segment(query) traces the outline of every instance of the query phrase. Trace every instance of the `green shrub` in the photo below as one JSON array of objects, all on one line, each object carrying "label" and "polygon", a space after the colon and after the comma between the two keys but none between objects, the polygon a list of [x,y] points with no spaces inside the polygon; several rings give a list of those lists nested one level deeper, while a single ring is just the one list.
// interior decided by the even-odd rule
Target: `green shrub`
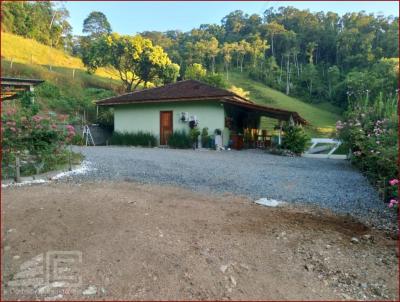
[{"label": "green shrub", "polygon": [[83,146],[84,142],[84,140],[83,136],[79,134],[75,134],[75,135],[71,140],[70,144],[72,145]]},{"label": "green shrub", "polygon": [[157,145],[157,139],[152,133],[148,132],[145,132],[139,131],[137,132],[114,132],[110,140],[110,144],[113,145],[139,146],[148,147],[153,147]]},{"label": "green shrub", "polygon": [[202,129],[201,137],[202,147],[205,148],[209,148],[210,142],[210,137],[208,133],[208,128],[206,127]]},{"label": "green shrub", "polygon": [[398,159],[398,118],[396,113],[397,103],[397,99],[393,100],[388,99],[384,102],[379,98],[371,104],[364,103],[359,101],[354,103],[345,114],[345,120],[337,122],[336,127],[339,139],[341,139],[351,151],[351,162],[364,173],[371,182],[380,192],[383,200],[389,201],[392,198],[399,198],[394,194],[393,187],[388,185],[389,181],[393,179],[397,179],[398,171],[397,161]]},{"label": "green shrub", "polygon": [[198,137],[201,133],[197,126],[195,127],[191,129],[190,128],[189,135],[190,139],[192,144],[197,144],[198,140]]},{"label": "green shrub", "polygon": [[97,119],[97,123],[101,126],[110,130],[113,130],[114,126],[114,113],[113,108],[107,108],[105,111],[104,109],[100,111]]},{"label": "green shrub", "polygon": [[183,130],[181,131],[174,131],[172,135],[169,137],[168,141],[168,145],[173,148],[184,149],[193,147],[192,146],[192,142],[190,137],[187,133],[187,132]]},{"label": "green shrub", "polygon": [[298,155],[302,154],[306,149],[310,139],[305,133],[303,128],[300,126],[288,124],[286,124],[283,128],[284,133],[283,137],[282,148],[290,151]]}]

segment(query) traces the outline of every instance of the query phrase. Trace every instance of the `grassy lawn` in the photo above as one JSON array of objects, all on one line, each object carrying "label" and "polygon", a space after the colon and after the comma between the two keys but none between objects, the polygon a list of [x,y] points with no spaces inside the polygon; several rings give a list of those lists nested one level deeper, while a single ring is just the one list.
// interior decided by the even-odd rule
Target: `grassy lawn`
[{"label": "grassy lawn", "polygon": [[[274,107],[298,112],[304,118],[312,124],[307,128],[307,132],[314,137],[328,137],[334,129],[336,121],[341,118],[339,109],[329,103],[313,104],[307,103],[266,86],[263,84],[248,78],[244,74],[231,72],[229,79],[229,84],[241,87],[245,90],[250,92],[250,99],[259,104],[268,105]],[[269,119],[263,119],[263,125],[268,129],[274,122]]]}]

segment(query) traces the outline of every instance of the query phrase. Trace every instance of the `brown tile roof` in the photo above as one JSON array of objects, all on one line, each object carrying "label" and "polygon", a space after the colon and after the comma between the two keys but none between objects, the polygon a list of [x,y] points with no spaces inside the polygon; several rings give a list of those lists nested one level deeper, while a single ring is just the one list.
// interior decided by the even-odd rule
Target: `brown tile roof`
[{"label": "brown tile roof", "polygon": [[214,87],[198,81],[192,80],[185,80],[159,87],[141,90],[125,94],[115,97],[108,98],[97,102],[98,105],[114,105],[127,104],[141,102],[148,102],[166,100],[191,100],[218,99],[222,97],[237,97],[246,102],[251,102],[244,99],[230,91]]},{"label": "brown tile roof", "polygon": [[289,120],[291,115],[295,121],[303,124],[307,124],[307,121],[300,117],[300,115],[296,112],[289,111],[255,104],[251,101],[240,96],[230,91],[210,86],[210,85],[194,80],[185,80],[159,87],[141,90],[97,101],[97,105],[104,106],[109,106],[129,104],[148,103],[173,102],[186,101],[194,100],[199,101],[212,100],[225,102],[243,108],[265,114],[265,115],[285,120]]}]

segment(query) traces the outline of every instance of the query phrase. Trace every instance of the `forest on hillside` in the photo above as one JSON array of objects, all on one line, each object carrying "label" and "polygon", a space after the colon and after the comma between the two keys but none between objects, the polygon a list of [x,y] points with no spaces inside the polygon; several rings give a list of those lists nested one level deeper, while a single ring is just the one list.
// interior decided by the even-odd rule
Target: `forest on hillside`
[{"label": "forest on hillside", "polygon": [[224,86],[224,79],[228,78],[231,71],[246,73],[251,78],[283,92],[311,102],[328,101],[343,108],[347,107],[349,101],[366,97],[373,99],[377,97],[390,98],[395,97],[397,86],[398,62],[398,17],[367,14],[363,12],[350,12],[342,16],[332,12],[312,12],[291,7],[269,8],[261,15],[255,14],[249,15],[239,10],[232,12],[221,19],[221,24],[204,24],[187,32],[172,30],[161,32],[147,31],[131,36],[124,36],[112,32],[112,27],[104,13],[94,11],[84,20],[82,36],[72,36],[72,26],[68,23],[69,12],[61,6],[48,1],[40,2],[2,2],[2,30],[35,39],[42,43],[64,50],[83,59],[90,72],[102,66],[112,66],[117,69],[127,91],[151,84],[159,85],[188,77],[201,79],[218,86]]}]

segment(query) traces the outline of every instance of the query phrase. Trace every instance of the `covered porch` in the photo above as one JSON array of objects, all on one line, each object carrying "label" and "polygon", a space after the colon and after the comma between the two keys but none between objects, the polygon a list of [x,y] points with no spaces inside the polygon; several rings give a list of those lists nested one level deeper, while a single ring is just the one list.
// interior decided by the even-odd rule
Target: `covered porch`
[{"label": "covered porch", "polygon": [[224,103],[225,115],[225,122],[224,135],[229,137],[228,147],[239,150],[242,149],[257,148],[264,149],[281,144],[282,130],[284,122],[290,122],[304,125],[308,123],[296,112],[261,106],[253,103],[231,102],[227,99]]}]

